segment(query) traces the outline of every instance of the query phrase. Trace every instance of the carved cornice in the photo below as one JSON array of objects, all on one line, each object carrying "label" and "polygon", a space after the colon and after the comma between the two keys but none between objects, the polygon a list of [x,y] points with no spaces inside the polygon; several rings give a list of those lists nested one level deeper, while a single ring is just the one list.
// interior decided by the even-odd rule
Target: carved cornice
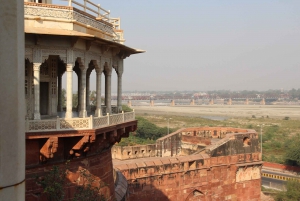
[{"label": "carved cornice", "polygon": [[24,15],[31,16],[47,17],[56,18],[60,18],[72,20],[73,18],[72,10],[60,9],[48,7],[33,6],[29,6],[25,5],[24,8]]},{"label": "carved cornice", "polygon": [[67,53],[65,49],[54,49],[50,48],[52,49],[42,49],[42,56],[43,58],[41,59],[45,60],[48,59],[49,55],[55,55],[59,56],[61,60],[66,61]]},{"label": "carved cornice", "polygon": [[24,2],[24,6],[31,6],[44,7],[51,8],[62,9],[69,10],[73,10],[73,7],[65,6],[50,4],[39,3],[31,2]]},{"label": "carved cornice", "polygon": [[86,51],[85,58],[90,62],[92,60],[94,60],[98,62],[100,61],[100,57],[101,58],[99,53],[92,52],[88,51],[87,53]]}]

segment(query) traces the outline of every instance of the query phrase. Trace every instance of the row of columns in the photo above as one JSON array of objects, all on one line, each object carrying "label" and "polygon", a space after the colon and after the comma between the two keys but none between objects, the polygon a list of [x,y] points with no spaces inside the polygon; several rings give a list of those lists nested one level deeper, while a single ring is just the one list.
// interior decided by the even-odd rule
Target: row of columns
[{"label": "row of columns", "polygon": [[[96,74],[96,97],[97,95],[95,116],[102,116],[101,103],[101,78],[102,72],[104,72],[105,78],[105,99],[106,113],[112,114],[111,107],[111,82],[112,68],[106,67],[104,70],[100,68],[95,68]],[[79,117],[83,118],[87,117],[87,104],[89,101],[89,76],[87,76],[87,68],[85,68],[83,64],[79,66],[81,73],[79,77],[78,75],[79,91],[78,95],[80,100],[78,103],[80,107],[79,112]],[[73,64],[69,63],[66,66],[66,81],[67,85],[66,90],[66,118],[72,118],[73,94],[72,90],[73,86]],[[41,63],[33,63],[34,77],[34,98],[35,102],[34,113],[34,119],[36,120],[41,119],[40,112],[40,69]],[[123,64],[121,60],[116,71],[118,76],[118,81],[117,104],[118,112],[122,111],[122,84]],[[62,84],[62,74],[58,74],[58,111],[62,111],[62,98],[61,94]]]}]

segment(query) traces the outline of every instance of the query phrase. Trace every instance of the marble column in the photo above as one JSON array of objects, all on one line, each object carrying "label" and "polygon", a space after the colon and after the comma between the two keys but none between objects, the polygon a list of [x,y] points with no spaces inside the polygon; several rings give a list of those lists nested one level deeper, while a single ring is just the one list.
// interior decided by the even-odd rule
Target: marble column
[{"label": "marble column", "polygon": [[81,104],[80,105],[81,101],[81,87],[80,89],[81,85],[81,72],[79,71],[77,75],[78,81],[78,89],[77,87],[78,91],[77,96],[78,101],[77,104],[78,102],[77,109],[78,114],[80,112]]},{"label": "marble column", "polygon": [[24,40],[24,2],[19,0],[12,0],[8,1],[4,0],[0,0],[0,25],[1,29],[0,34],[0,59],[1,63],[0,84],[0,90],[1,98],[0,105],[1,117],[0,126],[1,130],[0,137],[0,201],[25,201],[25,115],[25,95],[24,86],[25,80],[24,51],[25,47]]},{"label": "marble column", "polygon": [[58,112],[62,112],[63,111],[62,104],[62,74],[58,74],[58,106],[57,108]]},{"label": "marble column", "polygon": [[72,118],[73,114],[72,116],[72,102],[73,96],[72,98],[73,94],[72,90],[73,80],[73,64],[67,64],[66,68],[67,76],[67,89],[66,91],[67,95],[66,112],[66,118]]},{"label": "marble column", "polygon": [[95,116],[98,117],[102,116],[101,103],[101,81],[102,71],[99,69],[95,69],[96,71],[96,99],[97,97],[96,102],[96,107]]},{"label": "marble column", "polygon": [[111,114],[111,79],[112,69],[107,68],[105,72],[105,100],[106,112],[110,114]]},{"label": "marble column", "polygon": [[81,83],[80,90],[80,108],[79,117],[83,118],[87,117],[86,104],[86,74],[87,68],[86,70],[85,66],[81,65],[80,67],[81,73],[81,81],[80,85]]},{"label": "marble column", "polygon": [[122,110],[122,72],[118,72],[118,82],[117,97],[117,104],[118,112],[121,112]]},{"label": "marble column", "polygon": [[41,63],[33,63],[34,79],[34,111],[34,120],[39,120],[41,119],[40,112],[40,69]]},{"label": "marble column", "polygon": [[86,108],[87,112],[90,112],[91,111],[90,104],[90,73],[87,73],[86,76]]}]

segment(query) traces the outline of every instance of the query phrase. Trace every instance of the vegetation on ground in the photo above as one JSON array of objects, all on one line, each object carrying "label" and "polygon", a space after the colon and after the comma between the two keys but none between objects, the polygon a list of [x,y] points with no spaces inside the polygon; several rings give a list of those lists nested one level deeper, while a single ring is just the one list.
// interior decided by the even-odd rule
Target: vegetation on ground
[{"label": "vegetation on ground", "polygon": [[[128,145],[151,143],[152,142],[146,140],[154,140],[161,136],[167,135],[166,129],[169,118],[170,130],[175,131],[181,128],[207,126],[213,127],[216,126],[221,126],[254,129],[259,133],[259,138],[262,130],[263,152],[263,160],[266,161],[284,164],[300,166],[300,120],[297,120],[289,118],[285,118],[281,119],[269,117],[268,115],[254,118],[250,114],[249,118],[230,118],[223,120],[214,120],[198,117],[194,117],[170,115],[151,115],[144,113],[138,117],[139,122],[138,125],[138,130],[135,136],[131,135],[128,139],[121,142],[123,146],[129,141]],[[166,131],[163,133],[158,132],[156,126],[162,128],[160,131]]]},{"label": "vegetation on ground", "polygon": [[[46,196],[48,201],[60,201],[64,200],[65,196],[65,188],[69,186],[70,182],[67,179],[68,163],[63,167],[53,166],[51,170],[41,177],[36,177],[36,182],[43,188],[43,192]],[[100,192],[101,187],[106,186],[99,181],[96,180],[94,176],[89,173],[84,169],[79,172],[83,184],[77,185],[76,190],[74,196],[70,201],[83,201],[81,200],[90,201],[106,201],[106,199]]]},{"label": "vegetation on ground", "polygon": [[286,185],[287,191],[282,191],[278,193],[277,194],[275,198],[276,201],[300,201],[300,182],[298,181],[293,180],[289,180]]},{"label": "vegetation on ground", "polygon": [[[121,142],[116,145],[121,146],[132,146],[142,144],[154,144],[157,139],[168,134],[168,130],[167,126],[163,127],[158,126],[146,119],[142,117],[138,116],[136,118],[138,121],[138,125],[137,129],[134,133],[130,133],[130,136],[127,138],[122,138]],[[169,130],[169,134],[170,133],[176,130],[172,128],[170,129]]]}]

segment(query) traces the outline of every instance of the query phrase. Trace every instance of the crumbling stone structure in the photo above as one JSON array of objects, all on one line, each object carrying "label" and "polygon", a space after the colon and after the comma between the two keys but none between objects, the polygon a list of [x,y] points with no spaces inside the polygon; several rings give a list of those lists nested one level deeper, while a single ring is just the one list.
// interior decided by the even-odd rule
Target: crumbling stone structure
[{"label": "crumbling stone structure", "polygon": [[[262,165],[258,134],[253,130],[219,127],[203,127],[199,128],[182,129],[169,136],[158,140],[158,144],[173,137],[173,140],[180,135],[186,137],[196,137],[202,135],[208,135],[208,139],[218,136],[222,138],[216,138],[218,141],[205,147],[202,151],[183,156],[179,154],[175,154],[172,156],[157,155],[156,157],[152,157],[124,160],[114,160],[114,168],[122,173],[127,178],[129,195],[128,200],[133,201],[141,200],[146,201],[154,200],[161,201],[167,200],[174,201],[213,200],[260,200],[261,168]],[[173,150],[169,147],[162,150]]]}]

